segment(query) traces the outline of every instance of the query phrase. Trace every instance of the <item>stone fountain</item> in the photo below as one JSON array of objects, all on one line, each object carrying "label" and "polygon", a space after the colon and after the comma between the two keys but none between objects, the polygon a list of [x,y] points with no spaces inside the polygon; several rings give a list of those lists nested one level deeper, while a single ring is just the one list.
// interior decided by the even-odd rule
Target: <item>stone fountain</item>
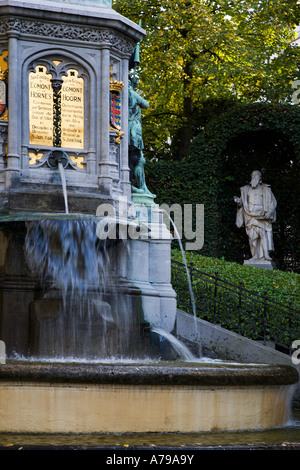
[{"label": "stone fountain", "polygon": [[[109,0],[38,1],[4,0],[0,2],[0,144],[0,265],[1,269],[0,302],[0,339],[6,350],[6,363],[0,366],[0,432],[64,432],[187,431],[244,429],[282,425],[287,419],[292,389],[299,377],[293,367],[279,366],[200,363],[201,359],[193,358],[194,363],[178,363],[173,349],[163,347],[162,330],[166,337],[174,331],[176,319],[176,296],[170,282],[170,234],[163,222],[162,213],[154,201],[156,197],[144,186],[142,148],[132,148],[130,140],[130,92],[132,85],[128,80],[133,54],[145,33],[143,29],[115,12]],[[133,172],[141,181],[138,189],[133,186]]]}]

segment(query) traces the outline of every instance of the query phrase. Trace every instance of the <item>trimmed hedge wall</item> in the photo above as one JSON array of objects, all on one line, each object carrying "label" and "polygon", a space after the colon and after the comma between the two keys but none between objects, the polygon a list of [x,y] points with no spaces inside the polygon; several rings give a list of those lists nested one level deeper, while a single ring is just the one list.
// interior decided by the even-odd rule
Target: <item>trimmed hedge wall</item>
[{"label": "trimmed hedge wall", "polygon": [[[217,256],[218,250],[218,240],[216,236],[217,230],[217,214],[218,210],[217,203],[217,194],[211,166],[208,164],[204,179],[204,168],[200,169],[200,165],[196,162],[192,163],[188,162],[175,162],[171,165],[165,162],[147,163],[147,185],[157,196],[155,202],[158,204],[168,204],[170,207],[173,204],[193,204],[193,214],[195,217],[195,204],[204,204],[205,210],[205,243],[200,253],[212,256]],[[210,179],[210,184],[205,183]],[[174,242],[174,246],[177,246],[177,242]]]}]

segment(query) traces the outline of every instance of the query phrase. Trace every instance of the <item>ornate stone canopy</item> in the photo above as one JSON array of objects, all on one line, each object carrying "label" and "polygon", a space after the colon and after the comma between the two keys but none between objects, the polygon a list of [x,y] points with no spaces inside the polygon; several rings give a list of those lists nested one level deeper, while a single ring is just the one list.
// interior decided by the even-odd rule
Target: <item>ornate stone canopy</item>
[{"label": "ornate stone canopy", "polygon": [[[0,7],[0,59],[5,60],[8,74],[6,86],[8,93],[6,103],[9,118],[4,121],[5,113],[0,121],[1,132],[0,137],[0,203],[2,207],[12,207],[16,210],[39,205],[47,210],[48,203],[58,189],[55,174],[48,165],[54,148],[60,147],[68,163],[65,168],[70,197],[72,202],[72,188],[79,188],[87,197],[74,200],[74,210],[94,213],[100,199],[114,200],[121,195],[129,196],[131,187],[129,177],[127,134],[128,108],[128,69],[130,56],[137,42],[143,38],[144,30],[112,9],[110,0],[69,0],[65,1],[39,0],[3,0]],[[110,91],[111,77],[124,85],[120,95],[121,121],[121,134],[110,127]],[[73,138],[63,141],[62,134],[66,131]],[[59,95],[62,86],[61,104]]]}]

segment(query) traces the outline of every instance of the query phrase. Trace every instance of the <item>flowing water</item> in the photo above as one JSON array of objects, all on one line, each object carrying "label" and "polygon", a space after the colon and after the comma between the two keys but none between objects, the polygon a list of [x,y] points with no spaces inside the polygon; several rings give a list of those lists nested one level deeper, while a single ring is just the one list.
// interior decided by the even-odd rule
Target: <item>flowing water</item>
[{"label": "flowing water", "polygon": [[[185,254],[178,230],[173,220],[168,213],[164,210],[161,211],[167,216],[171,223],[174,229],[175,234],[179,244],[184,264],[188,282],[189,288],[189,294],[193,313],[194,319],[194,325],[195,335],[197,338],[197,320],[196,303],[193,290],[191,278],[190,273],[188,268]],[[202,347],[199,341],[198,348],[198,354],[200,358],[202,355]]]},{"label": "flowing water", "polygon": [[176,352],[181,360],[187,362],[197,362],[198,360],[184,344],[175,337],[175,336],[168,332],[164,330],[159,328],[154,327],[150,330],[155,333],[156,333],[163,338],[164,338],[169,342]]},{"label": "flowing water", "polygon": [[[36,272],[41,281],[41,285],[46,289],[46,283],[50,281],[55,287],[54,291],[46,293],[46,298],[53,297],[53,292],[59,290],[62,294],[63,306],[57,303],[56,307],[60,310],[57,318],[48,323],[47,334],[51,350],[44,347],[39,354],[50,355],[51,359],[74,360],[74,351],[78,350],[78,345],[81,344],[80,353],[75,354],[75,359],[94,359],[99,360],[99,354],[103,357],[116,358],[115,352],[107,343],[107,326],[115,323],[114,316],[111,311],[110,305],[104,300],[110,274],[110,258],[105,246],[99,251],[99,236],[97,229],[96,222],[83,220],[45,220],[27,222],[27,232],[25,247],[28,263],[33,271]],[[186,346],[171,334],[161,329],[152,329],[152,331],[168,341],[182,360],[192,361],[196,359]],[[186,270],[193,313],[196,320],[196,308],[191,281],[184,252],[176,225],[170,216],[164,211],[168,217],[173,227],[179,242]],[[97,346],[92,355],[87,353],[93,334],[95,316],[98,324],[101,317],[102,333],[96,340],[101,346],[97,353]],[[58,166],[61,178],[65,205],[65,213],[69,215],[67,187],[63,164],[59,161]],[[124,329],[124,320],[128,323],[128,315],[123,301],[122,322],[118,314],[118,326]],[[84,321],[86,334],[82,335],[82,325]],[[87,294],[92,285],[93,295]]]},{"label": "flowing water", "polygon": [[[150,359],[152,350],[148,349],[143,351],[144,344],[140,338],[140,314],[132,308],[129,297],[118,286],[114,274],[114,262],[118,254],[111,250],[117,250],[127,242],[121,240],[119,245],[112,248],[107,247],[105,239],[100,241],[97,235],[97,220],[71,220],[67,218],[63,220],[57,219],[46,219],[26,221],[27,233],[25,241],[25,253],[29,267],[40,281],[41,289],[40,297],[35,301],[37,308],[39,344],[31,349],[31,356],[36,360],[40,358],[63,361],[126,361],[134,359]],[[157,334],[169,341],[181,359],[195,360],[188,349],[173,336],[161,329]],[[140,349],[137,345],[141,342]]]},{"label": "flowing water", "polygon": [[32,271],[40,281],[41,289],[40,298],[35,301],[38,310],[40,342],[38,353],[34,350],[34,355],[65,359],[77,357],[83,359],[122,355],[127,353],[131,338],[130,334],[134,329],[134,316],[130,312],[130,306],[126,297],[113,283],[113,266],[111,254],[104,241],[100,242],[96,232],[97,221],[88,220],[57,220],[46,219],[27,222],[27,233],[25,243],[25,252],[28,264]]},{"label": "flowing water", "polygon": [[66,180],[65,175],[64,168],[61,162],[60,163],[59,161],[58,166],[60,172],[62,183],[63,192],[65,204],[65,210],[66,214],[69,214],[68,201],[67,191]]},{"label": "flowing water", "polygon": [[184,263],[188,281],[189,289],[189,293],[194,317],[196,320],[196,305],[192,286],[191,277],[189,272],[185,255],[184,251],[179,232],[173,220],[168,213],[164,210],[161,211],[167,216],[171,223],[174,229],[175,234],[179,244]]},{"label": "flowing water", "polygon": [[64,298],[77,292],[81,297],[86,294],[90,285],[94,286],[94,288],[103,290],[105,283],[106,273],[109,269],[109,259],[105,250],[99,250],[98,239],[96,232],[96,221],[82,220],[61,220],[43,219],[45,220],[29,221],[26,223],[27,227],[27,232],[25,242],[25,250],[28,264],[33,271],[37,273],[43,284],[49,280],[55,280],[55,284],[62,290]]}]

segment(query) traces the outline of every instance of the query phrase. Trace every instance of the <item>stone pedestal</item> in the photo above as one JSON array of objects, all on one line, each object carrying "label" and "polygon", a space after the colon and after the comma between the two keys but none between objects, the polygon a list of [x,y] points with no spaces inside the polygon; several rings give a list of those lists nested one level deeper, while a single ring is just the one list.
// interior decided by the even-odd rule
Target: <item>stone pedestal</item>
[{"label": "stone pedestal", "polygon": [[250,266],[258,268],[267,269],[277,269],[276,264],[272,261],[267,260],[263,259],[250,259],[244,261],[244,265]]},{"label": "stone pedestal", "polygon": [[141,193],[133,193],[131,197],[133,202],[137,205],[140,205],[150,207],[154,205],[155,205],[154,198],[155,200],[154,196],[149,195],[151,194]]}]

